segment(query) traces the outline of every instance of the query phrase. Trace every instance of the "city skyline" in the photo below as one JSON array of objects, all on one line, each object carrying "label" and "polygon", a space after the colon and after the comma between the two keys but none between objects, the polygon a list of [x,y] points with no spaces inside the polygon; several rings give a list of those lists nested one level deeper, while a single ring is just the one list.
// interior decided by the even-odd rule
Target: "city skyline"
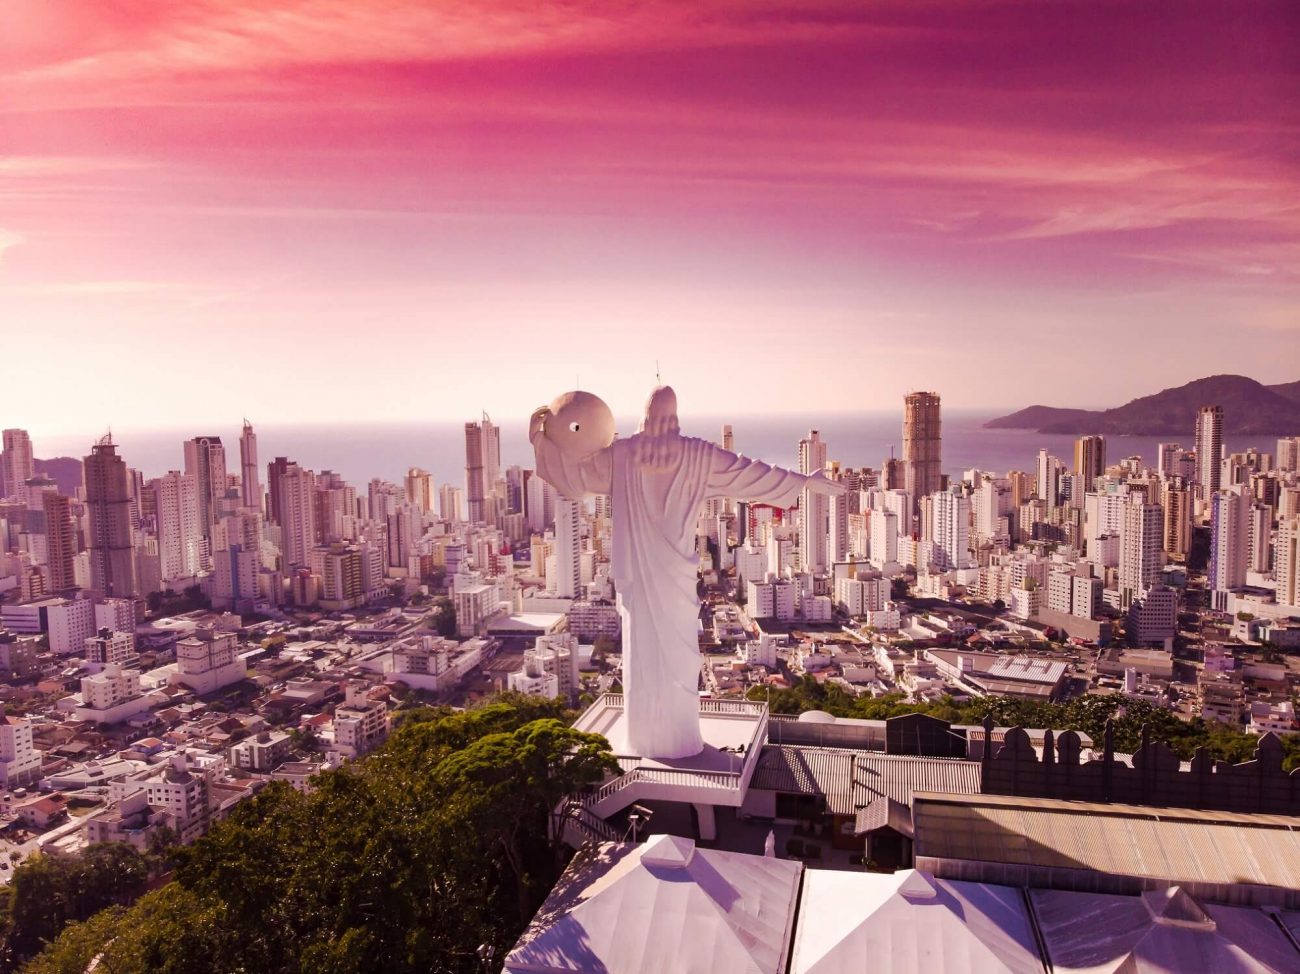
[{"label": "city skyline", "polygon": [[[222,372],[222,399],[265,422],[393,421],[414,415],[455,419],[486,402],[503,416],[527,414],[542,375],[601,390],[617,414],[635,414],[659,369],[686,397],[738,416],[798,404],[812,413],[890,407],[907,391],[938,388],[951,410],[1016,407],[1036,400],[1083,407],[1110,404],[1216,370],[1292,382],[1281,348],[1297,336],[1295,121],[1294,13],[1284,4],[1192,5],[1171,18],[1158,8],[1081,5],[908,5],[652,4],[617,12],[499,3],[469,7],[334,2],[79,5],[74,18],[22,0],[6,7],[6,67],[0,69],[0,314],[13,360],[6,423],[33,430],[79,427],[85,410],[77,398],[48,396],[51,375],[75,388],[118,375],[109,421],[140,427],[161,416],[198,427],[212,419],[211,403],[195,392],[193,348],[238,349],[239,366]],[[331,375],[351,396],[287,395],[287,376]],[[1187,349],[1216,350],[1214,368],[1191,366]],[[761,376],[780,367],[781,396]]]}]

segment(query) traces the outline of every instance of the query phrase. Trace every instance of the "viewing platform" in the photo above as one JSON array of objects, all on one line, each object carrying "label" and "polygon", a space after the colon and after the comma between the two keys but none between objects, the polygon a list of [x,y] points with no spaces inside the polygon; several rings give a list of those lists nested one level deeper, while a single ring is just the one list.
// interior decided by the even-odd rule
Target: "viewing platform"
[{"label": "viewing platform", "polygon": [[711,823],[713,806],[741,806],[767,735],[768,711],[765,702],[700,699],[700,725],[705,747],[698,755],[675,759],[650,759],[631,753],[627,741],[624,701],[622,694],[606,694],[594,702],[573,726],[580,731],[600,734],[607,739],[623,773],[581,799],[587,811],[603,820],[636,801],[655,800],[690,803]]}]

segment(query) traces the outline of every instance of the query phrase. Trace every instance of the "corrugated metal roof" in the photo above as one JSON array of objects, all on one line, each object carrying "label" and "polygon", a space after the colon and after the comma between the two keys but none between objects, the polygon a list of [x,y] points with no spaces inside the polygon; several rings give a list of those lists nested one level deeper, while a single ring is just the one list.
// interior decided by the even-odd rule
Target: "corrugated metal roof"
[{"label": "corrugated metal roof", "polygon": [[966,797],[919,793],[912,804],[916,856],[1072,869],[1183,882],[1260,884],[1293,889],[1300,888],[1300,818],[977,795]]},{"label": "corrugated metal roof", "polygon": [[957,794],[973,794],[979,792],[981,785],[981,766],[979,762],[957,759],[868,753],[857,755],[856,776],[859,793],[856,798],[859,807],[869,804],[878,797],[889,797],[910,807],[914,792],[937,792]]},{"label": "corrugated metal roof", "polygon": [[828,811],[833,814],[846,815],[854,814],[853,795],[853,762],[856,752],[850,750],[768,745],[763,748],[749,787],[792,794],[817,795],[825,798]]}]

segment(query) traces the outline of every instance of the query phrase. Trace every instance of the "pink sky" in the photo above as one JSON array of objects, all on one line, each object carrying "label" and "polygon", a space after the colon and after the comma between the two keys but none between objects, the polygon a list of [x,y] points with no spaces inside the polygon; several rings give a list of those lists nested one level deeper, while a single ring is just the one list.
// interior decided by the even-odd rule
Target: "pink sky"
[{"label": "pink sky", "polygon": [[909,388],[937,388],[952,409],[1111,404],[1212,372],[1241,372],[1271,383],[1300,379],[1300,8],[1294,4],[658,2],[434,2],[430,0],[185,0],[5,0],[0,12],[0,423],[44,432],[218,421],[356,421],[521,414],[579,379],[623,414],[634,412],[652,384],[656,359],[688,408],[711,413],[895,408]]}]

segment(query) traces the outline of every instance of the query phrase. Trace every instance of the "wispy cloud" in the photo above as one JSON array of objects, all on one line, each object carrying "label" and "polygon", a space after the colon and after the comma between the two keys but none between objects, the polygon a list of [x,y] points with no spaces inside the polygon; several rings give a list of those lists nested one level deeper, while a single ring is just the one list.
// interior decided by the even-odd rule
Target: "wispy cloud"
[{"label": "wispy cloud", "polygon": [[4,264],[6,252],[18,246],[24,242],[24,237],[20,234],[0,227],[0,266]]}]

